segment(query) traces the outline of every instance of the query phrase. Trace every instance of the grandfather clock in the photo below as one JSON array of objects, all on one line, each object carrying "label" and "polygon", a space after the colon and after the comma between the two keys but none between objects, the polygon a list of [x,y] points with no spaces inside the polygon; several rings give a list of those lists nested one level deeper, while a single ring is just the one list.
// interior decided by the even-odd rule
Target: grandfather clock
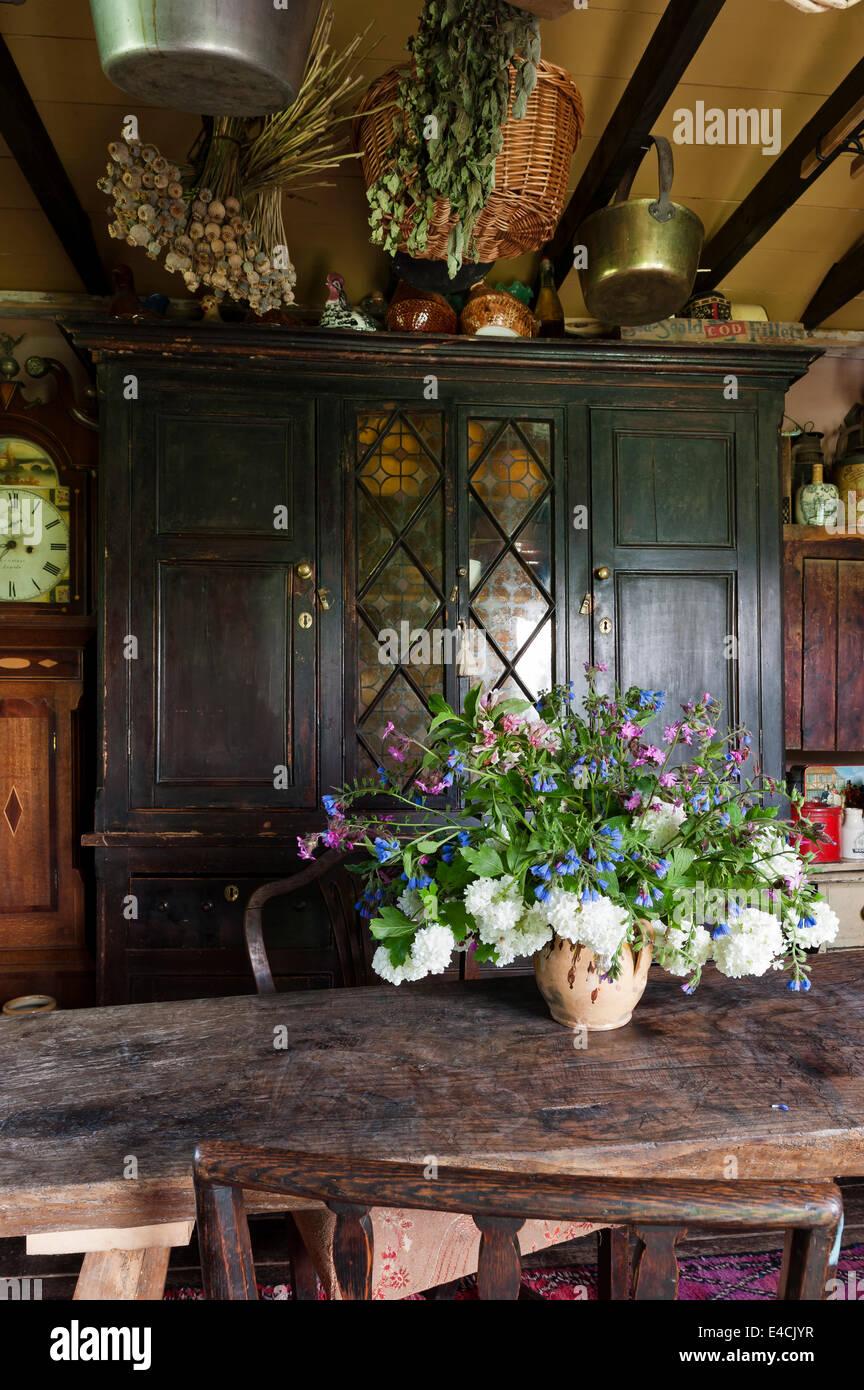
[{"label": "grandfather clock", "polygon": [[0,757],[0,1003],[23,994],[47,993],[63,1008],[88,1003],[93,999],[94,959],[87,932],[89,890],[81,869],[80,839],[93,798],[87,775],[94,762],[88,729],[92,718],[93,566],[91,553],[93,485],[98,449],[96,424],[76,407],[71,380],[60,362],[30,356],[24,367],[30,379],[54,377],[54,388],[48,403],[35,401],[12,353],[17,343],[0,335]]}]

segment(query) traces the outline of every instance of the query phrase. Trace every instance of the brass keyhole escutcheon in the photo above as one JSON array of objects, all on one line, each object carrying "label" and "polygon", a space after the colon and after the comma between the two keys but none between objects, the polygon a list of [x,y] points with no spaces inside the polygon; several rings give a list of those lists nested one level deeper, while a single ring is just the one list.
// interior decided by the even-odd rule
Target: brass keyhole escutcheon
[{"label": "brass keyhole escutcheon", "polygon": [[224,890],[224,896],[225,900],[232,903],[237,901],[239,897],[239,888],[233,884],[228,884]]},{"label": "brass keyhole escutcheon", "polygon": [[313,618],[311,613],[307,612],[301,612],[298,618],[298,623],[301,629],[308,630],[313,625]]},{"label": "brass keyhole escutcheon", "polygon": [[605,617],[599,621],[599,632],[605,636],[610,634],[612,630],[612,619]]},{"label": "brass keyhole escutcheon", "polygon": [[297,576],[302,580],[309,580],[312,576],[313,573],[311,564],[307,562],[301,562],[296,567]]}]

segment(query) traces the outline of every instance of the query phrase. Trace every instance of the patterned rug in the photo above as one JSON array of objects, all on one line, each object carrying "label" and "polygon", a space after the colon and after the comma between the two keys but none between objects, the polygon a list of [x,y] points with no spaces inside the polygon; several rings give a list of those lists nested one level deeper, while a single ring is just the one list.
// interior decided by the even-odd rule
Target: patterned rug
[{"label": "patterned rug", "polygon": [[[687,1258],[680,1261],[681,1276],[679,1298],[683,1301],[757,1301],[775,1299],[781,1261],[779,1252],[762,1253],[732,1253]],[[590,1265],[578,1265],[567,1268],[529,1271],[523,1275],[523,1284],[547,1300],[592,1301],[597,1299],[596,1268]],[[864,1302],[864,1244],[843,1249],[836,1277],[843,1287],[835,1292],[838,1296]],[[259,1296],[263,1301],[283,1301],[290,1299],[290,1288],[285,1285],[260,1285]],[[166,1288],[165,1299],[201,1299],[204,1295],[199,1287]],[[474,1277],[461,1281],[455,1300],[477,1299],[476,1282]],[[409,1296],[414,1300],[425,1301],[423,1294]],[[324,1298],[323,1290],[319,1289],[319,1298]]]}]

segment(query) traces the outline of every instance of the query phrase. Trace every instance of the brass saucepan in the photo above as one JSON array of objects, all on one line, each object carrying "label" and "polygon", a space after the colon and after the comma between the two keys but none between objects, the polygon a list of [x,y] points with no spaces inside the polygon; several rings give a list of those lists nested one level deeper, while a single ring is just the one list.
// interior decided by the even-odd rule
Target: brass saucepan
[{"label": "brass saucepan", "polygon": [[704,237],[703,223],[690,209],[670,201],[674,170],[671,146],[664,137],[649,136],[657,151],[659,170],[659,195],[657,199],[627,199],[645,150],[641,153],[621,184],[611,205],[592,214],[581,227],[578,240],[587,250],[587,266],[579,272],[586,307],[595,318],[611,325],[635,326],[654,322],[678,312],[691,296]]}]

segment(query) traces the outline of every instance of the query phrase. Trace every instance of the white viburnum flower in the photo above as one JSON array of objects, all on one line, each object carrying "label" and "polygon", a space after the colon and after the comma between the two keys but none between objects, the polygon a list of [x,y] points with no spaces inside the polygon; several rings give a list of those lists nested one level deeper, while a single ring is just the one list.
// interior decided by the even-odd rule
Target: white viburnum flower
[{"label": "white viburnum flower", "polygon": [[633,821],[633,825],[638,826],[641,820],[641,832],[646,836],[651,847],[659,851],[674,839],[687,816],[686,808],[682,805],[655,800],[641,818],[637,814]]},{"label": "white viburnum flower", "polygon": [[558,936],[574,944],[581,945],[593,952],[602,971],[606,970],[626,937],[630,921],[627,911],[607,897],[601,895],[594,901],[582,902],[577,894],[555,885],[544,902],[537,905],[547,922]]},{"label": "white viburnum flower", "polygon": [[387,982],[397,986],[404,982],[415,982],[431,974],[442,974],[449,966],[456,939],[449,927],[436,923],[432,923],[418,930],[413,942],[411,950],[402,966],[393,964],[386,946],[380,945],[374,953],[372,964],[374,972]]},{"label": "white viburnum flower", "polygon": [[516,925],[523,913],[524,907],[516,881],[512,875],[505,875],[498,878],[479,878],[465,889],[464,900],[467,911],[473,916],[484,940],[483,932],[496,933],[511,931]]},{"label": "white viburnum flower", "polygon": [[793,939],[797,945],[809,948],[815,948],[834,941],[837,936],[840,924],[838,916],[826,901],[819,900],[811,904],[806,915],[816,921],[814,926],[801,926],[797,917],[787,916],[787,937]]},{"label": "white viburnum flower", "polygon": [[805,864],[777,830],[773,828],[765,828],[755,836],[752,843],[754,864],[755,869],[769,882],[774,884],[781,880],[790,880],[793,887],[798,887],[803,880],[806,870]]},{"label": "white viburnum flower", "polygon": [[373,955],[372,966],[375,973],[386,982],[396,986],[404,982],[412,982],[421,979],[424,972],[419,972],[417,966],[410,954],[402,965],[394,965],[386,946],[380,944]]},{"label": "white viburnum flower", "polygon": [[415,937],[411,953],[411,958],[416,968],[422,972],[421,976],[443,973],[449,966],[455,944],[455,938],[450,928],[441,924],[433,923],[420,929]]},{"label": "white viburnum flower", "polygon": [[729,916],[728,933],[713,940],[713,955],[718,971],[730,978],[764,975],[769,969],[781,967],[785,944],[780,921],[775,915],[753,908],[746,908],[736,915]]},{"label": "white viburnum flower", "polygon": [[652,924],[657,937],[657,958],[662,968],[671,974],[681,977],[688,976],[710,959],[713,943],[709,932],[689,921],[685,920],[679,923],[666,924],[658,922]]}]

